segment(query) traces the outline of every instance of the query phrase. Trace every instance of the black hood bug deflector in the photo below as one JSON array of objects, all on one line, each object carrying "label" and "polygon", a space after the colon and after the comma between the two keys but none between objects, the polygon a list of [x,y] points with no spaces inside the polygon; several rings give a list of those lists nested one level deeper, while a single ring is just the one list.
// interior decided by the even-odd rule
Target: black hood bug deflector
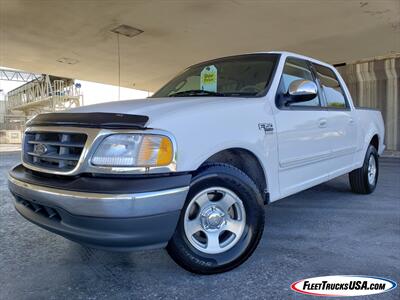
[{"label": "black hood bug deflector", "polygon": [[121,129],[144,129],[146,124],[150,120],[148,116],[124,114],[92,112],[90,113],[52,113],[40,114],[29,121],[26,125],[27,127],[32,126],[59,126],[82,127],[96,128]]}]

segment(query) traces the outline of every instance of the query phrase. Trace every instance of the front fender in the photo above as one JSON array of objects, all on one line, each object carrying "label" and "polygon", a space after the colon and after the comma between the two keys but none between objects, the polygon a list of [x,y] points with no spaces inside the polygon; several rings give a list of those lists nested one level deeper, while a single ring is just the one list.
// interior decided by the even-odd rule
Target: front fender
[{"label": "front fender", "polygon": [[[149,127],[158,128],[169,131],[174,135],[177,145],[177,155],[176,159],[178,172],[190,172],[196,170],[210,157],[217,153],[227,149],[236,148],[241,148],[247,150],[255,155],[259,160],[265,172],[263,173],[277,174],[277,144],[275,132],[265,132],[262,128],[258,128],[260,123],[270,123],[273,129],[276,128],[269,104],[266,98],[233,99],[228,103],[215,103],[206,107],[184,111],[172,112],[164,117],[150,121]],[[278,182],[273,182],[272,186],[279,188]],[[277,176],[272,177],[277,181]]]}]

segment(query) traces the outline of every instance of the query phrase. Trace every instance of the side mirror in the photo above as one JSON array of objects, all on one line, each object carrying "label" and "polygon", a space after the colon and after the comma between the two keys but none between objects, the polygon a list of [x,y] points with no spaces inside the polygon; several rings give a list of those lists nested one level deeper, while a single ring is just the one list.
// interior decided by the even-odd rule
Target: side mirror
[{"label": "side mirror", "polygon": [[285,103],[302,102],[308,101],[314,99],[317,95],[318,90],[316,84],[313,82],[309,80],[305,80],[299,79],[301,80],[296,80],[292,82],[291,83],[288,90],[288,94],[289,98],[287,102]]}]

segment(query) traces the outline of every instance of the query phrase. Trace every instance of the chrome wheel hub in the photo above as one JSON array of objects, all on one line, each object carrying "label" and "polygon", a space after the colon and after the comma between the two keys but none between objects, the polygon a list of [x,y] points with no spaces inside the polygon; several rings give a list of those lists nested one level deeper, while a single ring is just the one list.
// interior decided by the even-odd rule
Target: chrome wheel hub
[{"label": "chrome wheel hub", "polygon": [[217,207],[213,205],[205,209],[201,212],[201,224],[203,229],[207,231],[220,229],[221,227],[225,222],[225,215],[223,211]]},{"label": "chrome wheel hub", "polygon": [[377,170],[375,157],[372,154],[369,159],[368,168],[368,178],[369,184],[374,185],[375,183],[376,172]]},{"label": "chrome wheel hub", "polygon": [[246,217],[244,205],[239,197],[233,191],[220,187],[213,187],[202,191],[193,197],[186,209],[184,219],[184,230],[186,237],[192,246],[203,253],[210,254],[216,254],[224,252],[230,249],[239,241],[243,234],[246,223]]}]

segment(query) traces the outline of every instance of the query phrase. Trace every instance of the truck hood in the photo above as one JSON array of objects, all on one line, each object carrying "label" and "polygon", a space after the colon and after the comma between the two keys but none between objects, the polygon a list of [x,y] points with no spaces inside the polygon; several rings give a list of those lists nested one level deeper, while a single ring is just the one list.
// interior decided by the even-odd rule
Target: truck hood
[{"label": "truck hood", "polygon": [[191,114],[195,112],[203,111],[203,117],[209,111],[214,109],[218,110],[225,107],[226,109],[228,102],[230,107],[235,106],[235,103],[246,102],[248,99],[233,97],[180,97],[178,98],[154,98],[135,100],[129,100],[103,103],[75,108],[68,111],[70,113],[105,113],[126,114],[148,116],[149,120],[146,126],[151,127],[156,122],[158,123],[162,119]]}]

